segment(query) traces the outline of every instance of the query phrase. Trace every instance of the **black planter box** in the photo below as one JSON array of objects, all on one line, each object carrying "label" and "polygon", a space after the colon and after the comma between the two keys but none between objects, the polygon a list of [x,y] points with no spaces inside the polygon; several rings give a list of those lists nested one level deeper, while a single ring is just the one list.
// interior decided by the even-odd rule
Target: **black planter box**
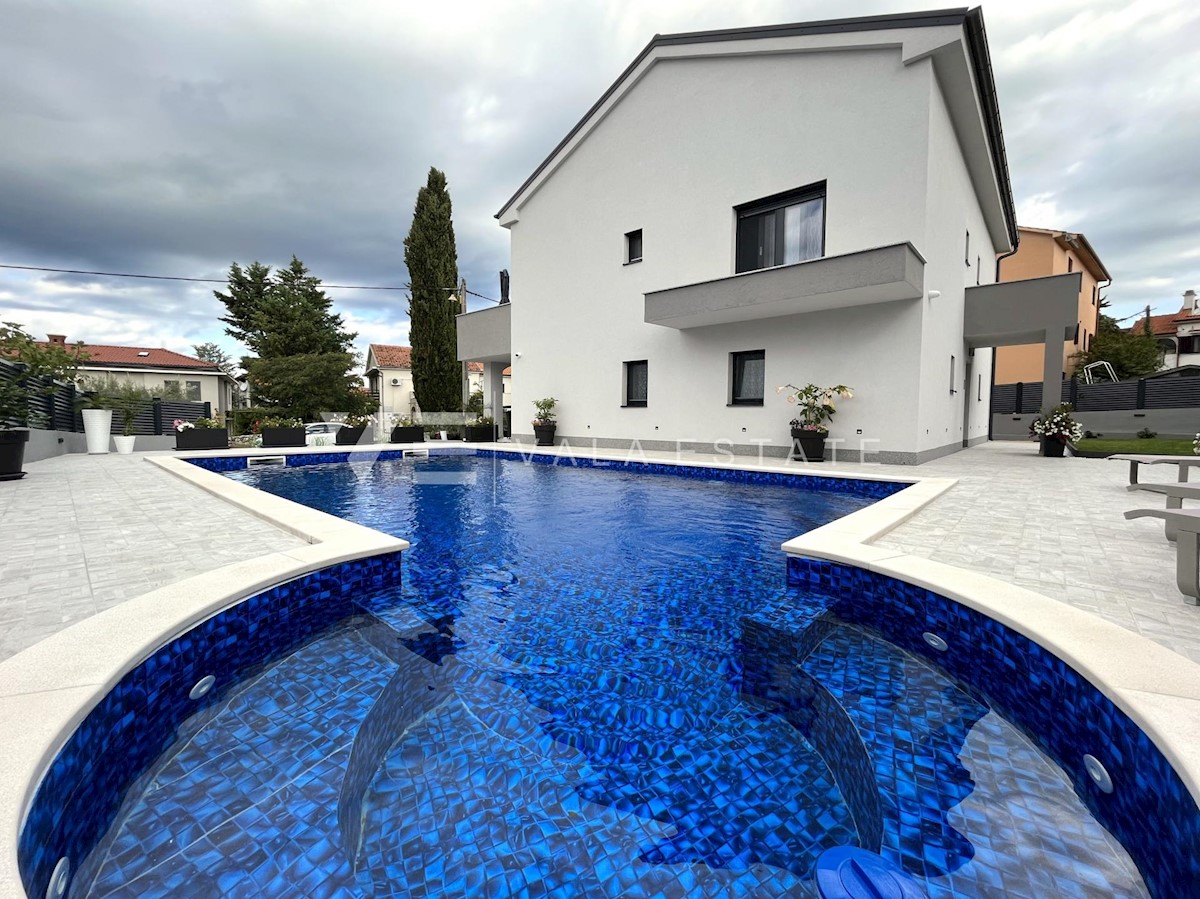
[{"label": "black planter box", "polygon": [[224,428],[192,428],[176,432],[175,448],[177,451],[196,450],[225,449],[229,447],[228,431]]},{"label": "black planter box", "polygon": [[390,442],[395,443],[417,443],[424,442],[424,429],[420,426],[394,426],[390,435]]},{"label": "black planter box", "polygon": [[0,430],[0,481],[16,480],[24,477],[23,464],[25,446],[29,438],[29,432],[25,430]]},{"label": "black planter box", "polygon": [[792,461],[798,461],[823,462],[824,446],[827,434],[822,432],[816,432],[809,430],[792,428],[791,432],[792,440]]},{"label": "black planter box", "polygon": [[261,432],[263,447],[281,448],[286,447],[305,447],[305,428],[263,428]]},{"label": "black planter box", "polygon": [[535,424],[533,426],[536,438],[536,446],[553,446],[556,428],[556,424],[541,425]]},{"label": "black planter box", "polygon": [[365,432],[366,425],[355,428],[343,427],[337,430],[335,437],[335,445],[357,445]]},{"label": "black planter box", "polygon": [[496,425],[465,425],[465,440],[468,442],[494,442],[496,438]]}]

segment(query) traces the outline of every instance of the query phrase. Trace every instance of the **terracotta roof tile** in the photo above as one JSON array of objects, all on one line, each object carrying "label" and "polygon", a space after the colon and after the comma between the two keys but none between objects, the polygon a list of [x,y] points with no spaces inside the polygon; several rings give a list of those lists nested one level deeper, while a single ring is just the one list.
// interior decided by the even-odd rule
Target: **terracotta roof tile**
[{"label": "terracotta roof tile", "polygon": [[[219,372],[220,368],[214,364],[189,356],[162,348],[134,347],[90,344],[84,343],[83,350],[89,357],[83,366],[94,366],[176,368],[204,370]],[[50,346],[50,341],[39,341],[40,346]],[[75,344],[67,344],[69,350]]]},{"label": "terracotta roof tile", "polygon": [[405,346],[374,344],[370,344],[370,351],[374,358],[377,365],[381,368],[388,368],[411,369],[411,346]]},{"label": "terracotta roof tile", "polygon": [[[1200,320],[1200,316],[1190,313],[1185,305],[1179,312],[1150,316],[1150,325],[1152,333],[1156,335],[1176,335],[1179,323],[1191,320]],[[1133,323],[1128,330],[1132,331],[1141,329],[1147,319],[1143,316]]]}]

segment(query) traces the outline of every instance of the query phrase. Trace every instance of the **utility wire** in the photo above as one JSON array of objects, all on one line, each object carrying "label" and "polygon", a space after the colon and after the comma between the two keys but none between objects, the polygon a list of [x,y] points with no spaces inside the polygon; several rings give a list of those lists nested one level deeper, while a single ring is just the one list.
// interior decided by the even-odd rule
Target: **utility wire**
[{"label": "utility wire", "polygon": [[[0,263],[0,268],[17,270],[88,275],[155,280],[226,284],[228,279],[212,279],[189,277],[108,272],[87,270],[76,270]],[[321,283],[321,288],[394,291],[410,291],[410,285],[396,286],[345,285]],[[495,303],[498,301],[468,289],[467,294]]]}]

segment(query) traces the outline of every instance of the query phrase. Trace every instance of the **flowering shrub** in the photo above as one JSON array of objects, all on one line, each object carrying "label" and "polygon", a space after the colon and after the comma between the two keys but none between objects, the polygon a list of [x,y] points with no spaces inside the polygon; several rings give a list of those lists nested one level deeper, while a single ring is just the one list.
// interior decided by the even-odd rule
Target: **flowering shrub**
[{"label": "flowering shrub", "polygon": [[1031,423],[1030,432],[1031,437],[1059,440],[1065,443],[1074,443],[1083,437],[1083,427],[1071,415],[1073,408],[1068,402],[1058,406],[1045,416],[1040,416]]},{"label": "flowering shrub", "polygon": [[799,406],[799,413],[789,424],[794,429],[810,431],[823,435],[828,433],[826,422],[830,421],[836,412],[835,400],[839,397],[852,398],[854,393],[844,385],[829,387],[819,387],[811,383],[802,387],[786,384],[776,388],[777,394],[787,391],[786,402]]},{"label": "flowering shrub", "polygon": [[1193,441],[1193,453],[1199,455],[1200,455],[1200,433],[1197,433]]}]

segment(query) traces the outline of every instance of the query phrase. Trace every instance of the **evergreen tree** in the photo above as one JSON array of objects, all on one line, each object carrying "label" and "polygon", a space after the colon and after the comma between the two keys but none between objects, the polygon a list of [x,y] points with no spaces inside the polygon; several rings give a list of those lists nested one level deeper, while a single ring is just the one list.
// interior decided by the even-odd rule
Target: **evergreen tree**
[{"label": "evergreen tree", "polygon": [[236,377],[237,367],[233,359],[214,342],[207,342],[193,346],[193,353],[196,358],[217,366],[224,372],[232,377]]},{"label": "evergreen tree", "polygon": [[332,301],[321,288],[320,278],[313,277],[295,255],[288,266],[275,272],[256,262],[244,271],[236,262],[231,266],[228,293],[213,292],[226,306],[227,333],[240,339],[255,355],[242,358],[256,404],[311,421],[323,412],[369,414],[377,408],[377,402],[364,391],[354,368],[357,360],[351,346],[356,334],[345,331],[343,318],[332,311]]},{"label": "evergreen tree", "polygon": [[214,290],[214,295],[225,307],[228,314],[219,320],[227,325],[226,333],[239,342],[247,343],[249,333],[254,329],[253,321],[272,283],[270,267],[255,261],[244,271],[236,261],[231,264],[228,279],[228,295]]},{"label": "evergreen tree", "polygon": [[426,184],[418,192],[410,231],[404,241],[405,261],[409,274],[411,295],[409,304],[411,357],[414,395],[419,406],[425,412],[458,411],[462,406],[461,367],[457,359],[456,316],[460,310],[456,299],[450,297],[448,289],[458,286],[457,256],[452,218],[452,206],[444,173],[431,167]]}]

